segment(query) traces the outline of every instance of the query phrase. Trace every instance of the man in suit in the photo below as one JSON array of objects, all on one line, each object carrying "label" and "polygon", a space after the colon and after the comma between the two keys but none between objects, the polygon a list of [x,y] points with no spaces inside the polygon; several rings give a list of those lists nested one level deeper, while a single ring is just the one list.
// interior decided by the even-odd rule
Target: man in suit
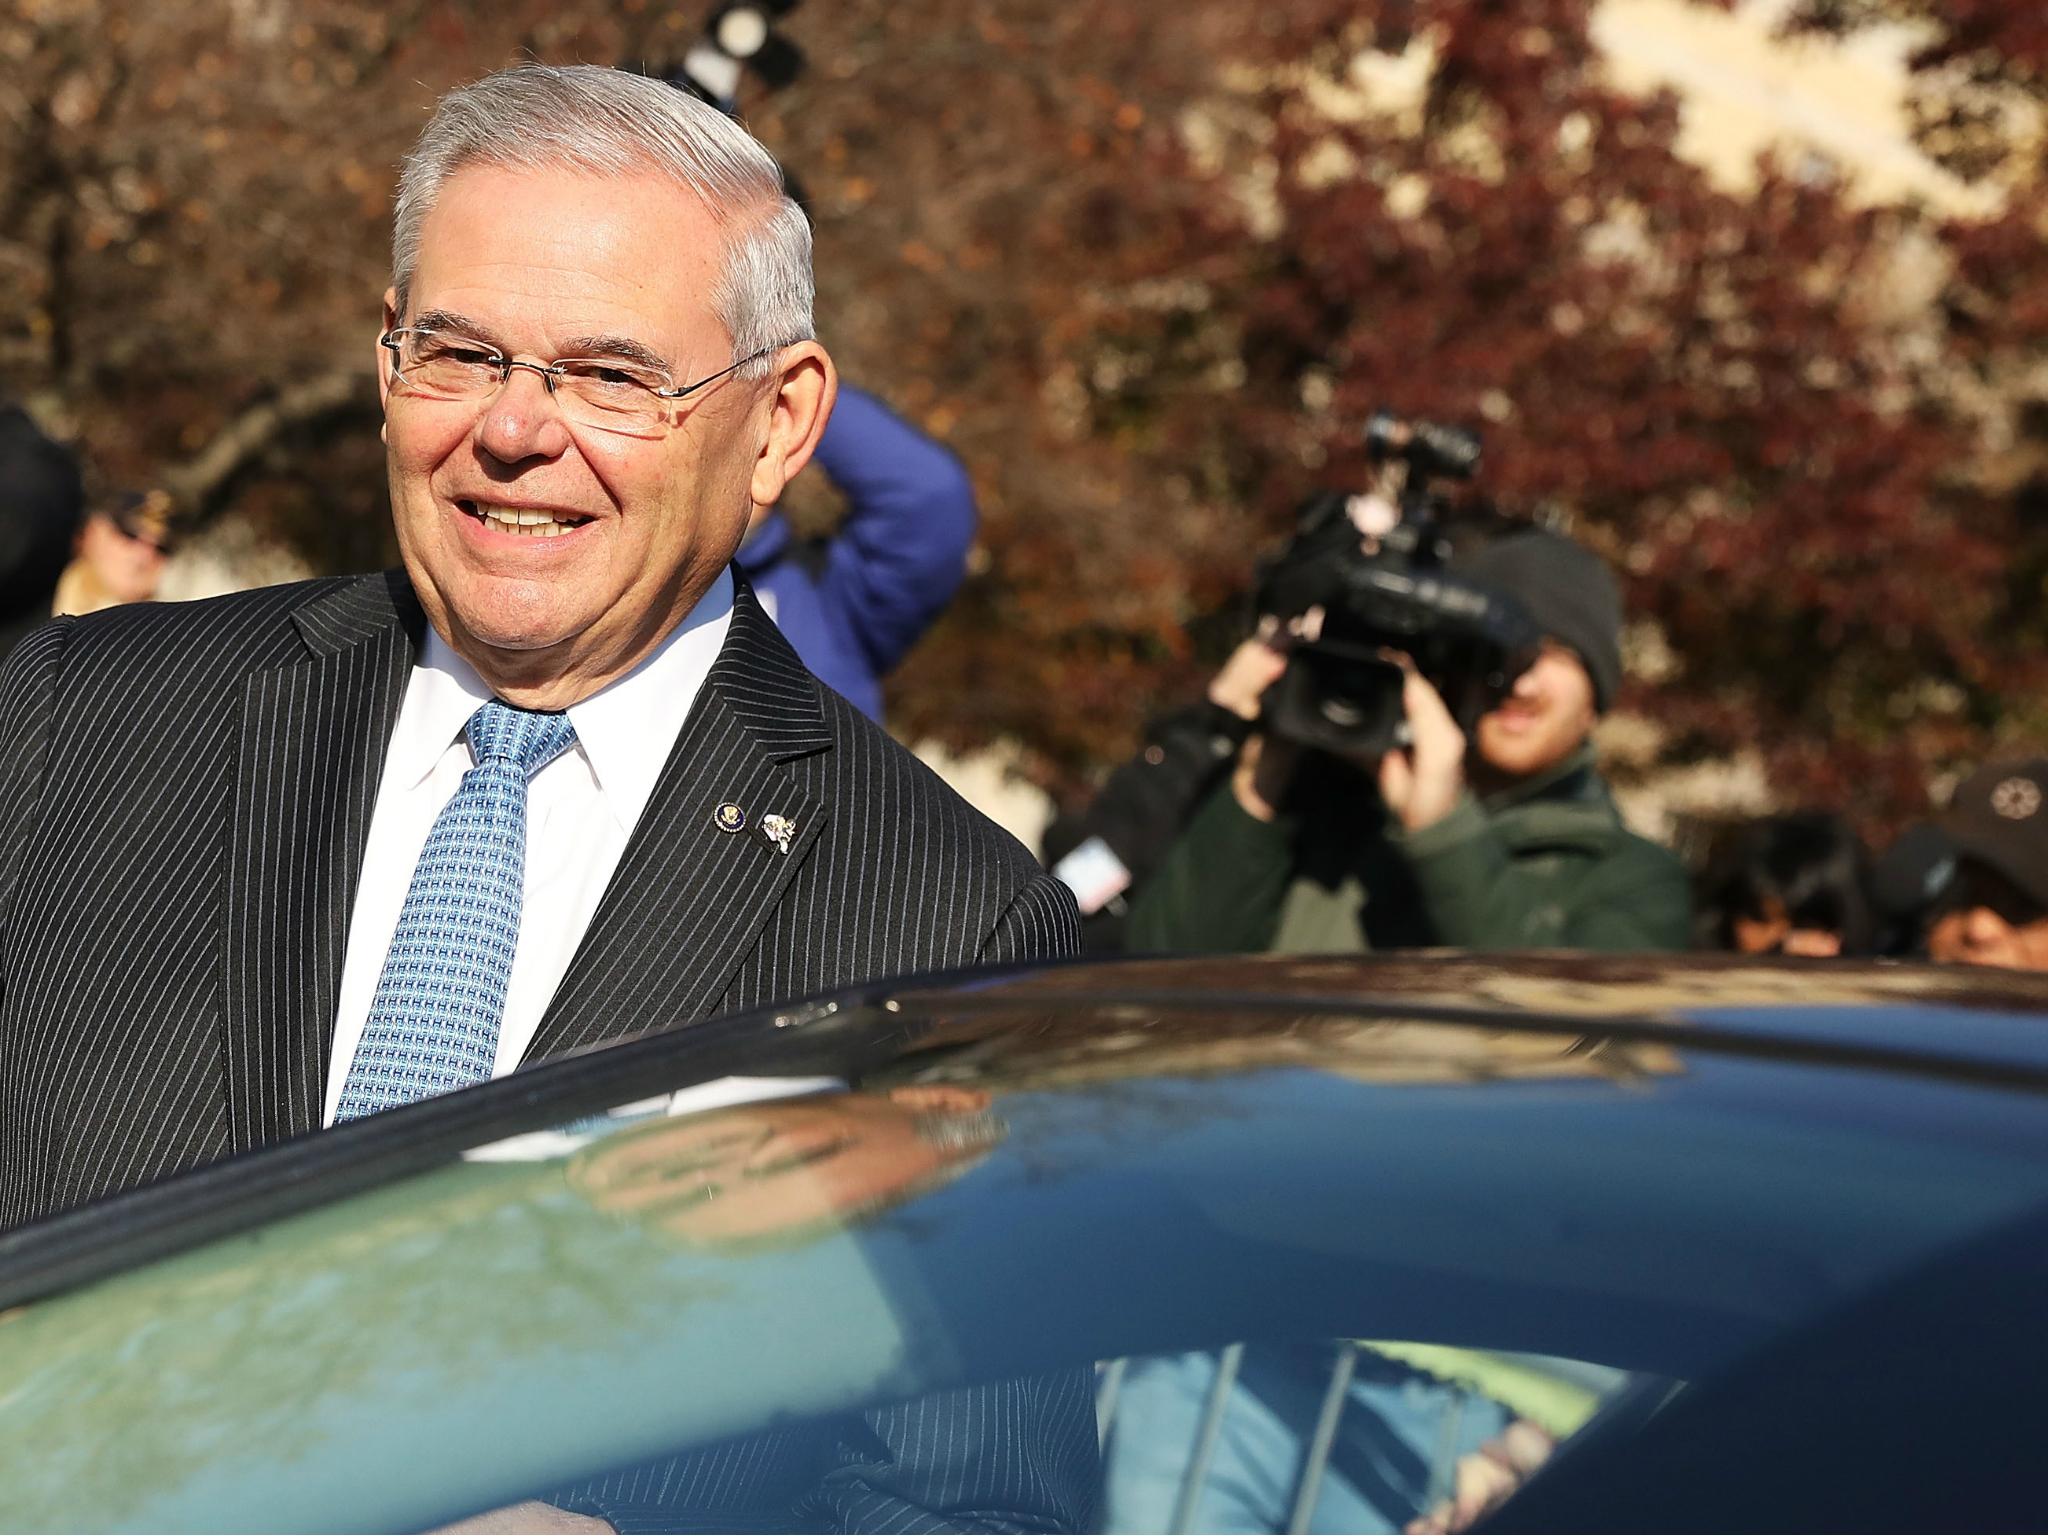
[{"label": "man in suit", "polygon": [[[6,1225],[594,1042],[888,974],[1066,954],[1078,943],[1072,900],[1017,846],[805,670],[729,564],[755,509],[772,504],[813,452],[835,395],[834,364],[811,334],[810,233],[765,151],[724,115],[656,81],[608,69],[523,66],[450,93],[408,160],[396,200],[393,276],[377,347],[401,571],[60,620],[27,637],[0,679],[0,1217]],[[933,1445],[891,1445],[907,1487]]]}]

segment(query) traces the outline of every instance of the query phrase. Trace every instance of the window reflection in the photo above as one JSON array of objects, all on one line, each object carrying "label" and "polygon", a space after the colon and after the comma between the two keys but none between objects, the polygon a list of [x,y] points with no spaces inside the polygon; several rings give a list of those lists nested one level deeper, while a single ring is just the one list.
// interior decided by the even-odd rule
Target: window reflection
[{"label": "window reflection", "polygon": [[1106,1529],[1112,1531],[1376,1532],[1465,1530],[1493,1511],[1633,1378],[1621,1371],[1548,1357],[1406,1342],[1271,1342],[1111,1362],[1103,1372],[1101,1398],[1106,1457]]},{"label": "window reflection", "polygon": [[792,1244],[857,1223],[908,1202],[967,1173],[985,1159],[1007,1132],[986,1090],[949,1084],[900,1085],[883,1094],[842,1094],[747,1105],[690,1117],[643,1122],[578,1150],[567,1164],[569,1185],[602,1212],[639,1221],[685,1243],[718,1247]]}]

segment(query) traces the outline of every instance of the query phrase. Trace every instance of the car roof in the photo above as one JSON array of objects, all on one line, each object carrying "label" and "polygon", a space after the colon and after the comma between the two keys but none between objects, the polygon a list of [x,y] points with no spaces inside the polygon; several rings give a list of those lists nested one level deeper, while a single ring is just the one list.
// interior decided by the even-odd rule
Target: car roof
[{"label": "car roof", "polygon": [[1214,956],[1053,963],[880,981],[678,1028],[654,1029],[522,1069],[508,1077],[245,1154],[0,1235],[0,1308],[435,1167],[479,1145],[607,1111],[658,1082],[675,1089],[734,1075],[818,1075],[858,1083],[907,1063],[950,1053],[956,1080],[1001,1082],[1020,1073],[1132,1078],[1198,1069],[1226,1073],[1285,1064],[1303,1017],[1399,1029],[1399,1075],[1406,1081],[1468,1082],[1492,1076],[1473,1065],[1475,1037],[1496,1057],[1499,1037],[1597,1040],[2048,1093],[2048,976],[1964,968],[1703,955],[1469,954],[1445,951],[1382,956]]},{"label": "car roof", "polygon": [[[1123,1007],[1155,1009],[1161,1031],[1202,1029],[1200,1020],[1224,1013],[1251,1018],[1300,1010],[1551,1033],[1626,1034],[1742,1049],[1763,1056],[1891,1063],[1901,1070],[2024,1081],[2048,1070],[2048,975],[1867,961],[1805,961],[1718,955],[1595,955],[1554,952],[1483,956],[1447,951],[1381,956],[1220,956],[1075,963],[894,989],[890,996],[906,1011],[957,1018],[974,1011],[995,1017],[1037,1001],[1052,1009]],[[1461,1048],[1446,1034],[1447,1053]]]}]

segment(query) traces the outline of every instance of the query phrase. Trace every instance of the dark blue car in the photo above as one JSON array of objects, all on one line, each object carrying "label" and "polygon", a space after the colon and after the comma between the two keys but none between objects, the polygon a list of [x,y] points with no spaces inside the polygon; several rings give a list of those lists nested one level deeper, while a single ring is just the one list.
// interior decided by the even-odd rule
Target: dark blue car
[{"label": "dark blue car", "polygon": [[[1844,964],[1424,955],[1405,959],[1159,960],[908,982],[631,1040],[226,1162],[0,1237],[0,1525],[10,1529],[419,1529],[533,1499],[628,1528],[1447,1529],[1993,1529],[2048,1524],[2035,1484],[2048,1271],[2048,984],[2022,976]],[[988,1476],[889,1476],[953,1436],[973,1402],[1016,1413]],[[747,1467],[720,1482],[676,1470]]]}]

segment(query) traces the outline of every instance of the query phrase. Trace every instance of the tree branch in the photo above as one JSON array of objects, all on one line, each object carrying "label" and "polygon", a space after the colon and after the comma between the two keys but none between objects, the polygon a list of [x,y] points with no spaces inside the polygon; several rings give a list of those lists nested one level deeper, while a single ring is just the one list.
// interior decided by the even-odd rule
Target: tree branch
[{"label": "tree branch", "polygon": [[361,371],[335,370],[286,388],[273,398],[246,409],[224,426],[198,454],[163,475],[163,486],[185,509],[203,513],[230,480],[251,460],[284,433],[325,416],[369,403],[369,377]]}]

